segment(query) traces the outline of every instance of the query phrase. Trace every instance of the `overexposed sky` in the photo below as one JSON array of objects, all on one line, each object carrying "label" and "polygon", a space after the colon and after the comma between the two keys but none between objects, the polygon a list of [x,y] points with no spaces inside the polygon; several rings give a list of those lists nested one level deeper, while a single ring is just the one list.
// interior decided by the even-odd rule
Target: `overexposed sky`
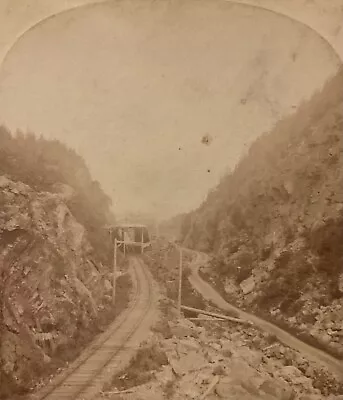
[{"label": "overexposed sky", "polygon": [[[287,18],[258,9],[222,1],[137,1],[115,1],[80,8],[61,13],[37,25],[20,38],[7,54],[0,68],[0,121],[13,129],[29,130],[64,141],[84,156],[94,176],[113,199],[115,212],[120,213],[141,211],[166,216],[196,207],[228,168],[233,166],[252,140],[283,116],[291,112],[301,100],[310,96],[338,67],[339,59],[330,46],[310,29]],[[7,6],[7,31],[18,36],[24,32],[25,13],[11,8],[10,1]],[[210,135],[212,139],[209,145],[202,144],[203,135]],[[51,5],[47,0],[39,11],[43,15]],[[0,48],[9,50],[10,34]],[[26,15],[38,15],[29,6]],[[82,3],[76,0],[68,3],[73,6]]]}]

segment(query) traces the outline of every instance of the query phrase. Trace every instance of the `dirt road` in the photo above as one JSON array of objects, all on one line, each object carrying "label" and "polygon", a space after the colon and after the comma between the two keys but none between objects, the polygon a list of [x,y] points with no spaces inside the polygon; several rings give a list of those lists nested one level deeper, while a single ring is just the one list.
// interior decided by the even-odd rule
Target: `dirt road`
[{"label": "dirt road", "polygon": [[142,341],[148,337],[149,329],[155,320],[157,308],[157,294],[153,286],[152,279],[147,268],[141,259],[137,257],[131,257],[129,270],[132,276],[134,289],[134,294],[129,306],[112,324],[109,329],[97,338],[69,368],[41,391],[31,396],[31,400],[93,400],[98,396],[104,385],[114,375],[127,365]]},{"label": "dirt road", "polygon": [[210,301],[222,310],[233,311],[242,319],[248,320],[265,331],[276,336],[284,344],[304,354],[309,359],[315,362],[317,362],[328,368],[333,373],[343,380],[343,362],[322,351],[303,342],[277,326],[258,317],[241,310],[225,301],[212,287],[199,276],[199,268],[204,265],[208,260],[208,255],[194,251],[195,257],[191,265],[191,270],[192,272],[188,279],[195,290],[197,290],[205,299]]}]

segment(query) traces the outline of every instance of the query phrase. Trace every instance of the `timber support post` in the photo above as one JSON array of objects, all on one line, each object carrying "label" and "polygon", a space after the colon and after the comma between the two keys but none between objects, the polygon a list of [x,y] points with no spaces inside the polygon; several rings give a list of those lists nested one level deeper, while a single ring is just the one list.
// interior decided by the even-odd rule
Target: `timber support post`
[{"label": "timber support post", "polygon": [[182,252],[182,248],[179,247],[179,279],[178,298],[178,312],[180,317],[181,315],[181,310],[182,292],[182,277],[183,273]]},{"label": "timber support post", "polygon": [[141,228],[141,254],[143,254],[143,245],[144,239],[143,232],[143,228]]},{"label": "timber support post", "polygon": [[117,269],[117,238],[115,238],[114,241],[114,245],[113,264],[113,273],[112,292],[112,298],[113,306],[115,303],[116,287]]}]

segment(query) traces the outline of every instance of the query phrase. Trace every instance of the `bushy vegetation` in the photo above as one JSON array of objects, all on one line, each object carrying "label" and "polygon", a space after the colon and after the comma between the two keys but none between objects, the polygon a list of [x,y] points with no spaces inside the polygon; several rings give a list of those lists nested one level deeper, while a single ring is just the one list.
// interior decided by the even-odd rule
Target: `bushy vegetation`
[{"label": "bushy vegetation", "polygon": [[84,159],[73,150],[57,140],[48,140],[42,137],[38,137],[31,133],[25,134],[18,132],[14,136],[6,127],[0,126],[0,175],[7,175],[11,180],[23,182],[38,191],[56,192],[58,183],[67,185],[73,189],[74,194],[68,201],[68,205],[76,219],[86,228],[89,239],[98,256],[103,262],[107,262],[108,251],[107,247],[108,241],[107,235],[103,228],[113,217],[110,210],[111,200],[104,192],[98,182],[92,179]]},{"label": "bushy vegetation", "polygon": [[122,372],[114,377],[110,385],[107,385],[106,390],[112,386],[119,390],[125,390],[132,387],[142,385],[146,383],[152,379],[155,371],[159,370],[163,366],[168,364],[168,360],[166,354],[156,345],[148,345],[140,348],[135,356],[132,360],[124,373]]}]

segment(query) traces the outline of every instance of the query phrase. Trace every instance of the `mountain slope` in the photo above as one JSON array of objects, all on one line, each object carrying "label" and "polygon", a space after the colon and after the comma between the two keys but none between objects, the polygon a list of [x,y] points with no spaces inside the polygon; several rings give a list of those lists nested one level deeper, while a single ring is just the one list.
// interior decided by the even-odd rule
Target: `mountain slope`
[{"label": "mountain slope", "polygon": [[343,71],[339,72],[323,89],[293,115],[277,124],[270,133],[262,135],[251,147],[248,153],[237,166],[208,196],[207,200],[183,221],[184,245],[212,253],[215,275],[225,282],[227,296],[241,306],[265,313],[270,317],[315,338],[324,345],[343,355],[343,249],[341,244],[343,237],[343,174],[342,151],[343,115]]},{"label": "mountain slope", "polygon": [[0,398],[14,398],[15,393],[26,392],[41,378],[53,373],[67,361],[72,361],[87,343],[114,318],[121,308],[126,306],[130,284],[126,275],[118,279],[119,303],[113,310],[111,276],[112,246],[103,225],[111,222],[110,203],[98,184],[92,181],[84,161],[74,152],[58,142],[36,139],[33,135],[12,137],[3,127],[0,131],[0,382]]}]

